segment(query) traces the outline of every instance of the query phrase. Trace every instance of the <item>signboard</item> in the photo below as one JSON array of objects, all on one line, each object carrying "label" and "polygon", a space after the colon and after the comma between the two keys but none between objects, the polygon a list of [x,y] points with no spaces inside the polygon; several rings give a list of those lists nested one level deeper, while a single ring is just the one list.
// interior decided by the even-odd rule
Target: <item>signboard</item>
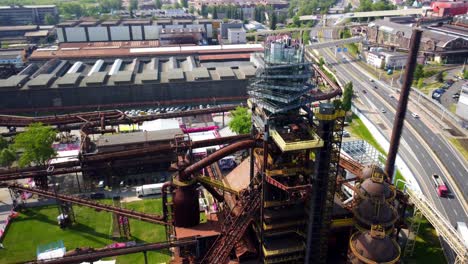
[{"label": "signboard", "polygon": [[337,48],[337,52],[341,52],[341,48]]}]

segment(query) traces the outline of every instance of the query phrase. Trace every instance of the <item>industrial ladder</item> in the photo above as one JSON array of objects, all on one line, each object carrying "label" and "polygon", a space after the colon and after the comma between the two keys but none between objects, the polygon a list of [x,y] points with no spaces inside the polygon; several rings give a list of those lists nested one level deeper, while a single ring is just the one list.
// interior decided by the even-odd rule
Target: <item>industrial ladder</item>
[{"label": "industrial ladder", "polygon": [[462,264],[467,263],[468,259],[468,252],[462,240],[458,235],[457,231],[453,227],[433,206],[426,198],[423,194],[412,189],[406,188],[406,192],[409,194],[410,200],[415,206],[421,212],[437,231],[439,235],[443,238],[457,255],[454,263],[458,263]]},{"label": "industrial ladder", "polygon": [[237,202],[235,206],[240,208],[238,215],[228,214],[228,216],[223,223],[223,233],[215,241],[210,249],[205,255],[201,262],[202,263],[210,264],[213,263],[222,264],[226,262],[230,253],[236,244],[244,234],[253,216],[257,211],[260,205],[260,188],[256,188],[251,190],[247,190],[241,193],[239,201]]},{"label": "industrial ladder", "polygon": [[422,217],[422,214],[420,210],[416,207],[415,206],[413,214],[413,218],[409,227],[407,242],[404,249],[404,255],[405,257],[409,257],[413,255],[414,248],[416,243],[416,238],[419,232],[420,225]]}]

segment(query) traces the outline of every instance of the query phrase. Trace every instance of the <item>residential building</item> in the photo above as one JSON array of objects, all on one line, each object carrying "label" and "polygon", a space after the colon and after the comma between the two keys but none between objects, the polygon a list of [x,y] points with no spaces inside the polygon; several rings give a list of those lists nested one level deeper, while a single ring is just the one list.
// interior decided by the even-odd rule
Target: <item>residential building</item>
[{"label": "residential building", "polygon": [[246,31],[242,28],[229,28],[228,31],[228,40],[230,44],[245,44],[246,42]]},{"label": "residential building", "polygon": [[23,6],[0,6],[0,25],[6,26],[27,25],[33,24],[36,25],[41,25],[46,24],[45,18],[47,15],[51,15],[58,20],[58,8],[54,5],[25,5]]},{"label": "residential building", "polygon": [[223,39],[227,39],[228,37],[228,29],[238,29],[243,28],[243,24],[239,22],[240,23],[225,23],[221,24],[220,32],[221,34],[221,38]]}]

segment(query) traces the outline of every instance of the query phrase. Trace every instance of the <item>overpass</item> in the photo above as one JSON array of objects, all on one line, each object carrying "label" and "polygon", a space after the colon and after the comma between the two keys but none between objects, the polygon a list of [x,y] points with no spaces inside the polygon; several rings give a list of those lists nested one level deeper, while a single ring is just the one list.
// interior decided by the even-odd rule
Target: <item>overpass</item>
[{"label": "overpass", "polygon": [[[411,9],[389,10],[380,11],[360,12],[354,12],[341,14],[327,15],[323,15],[321,19],[329,19],[352,18],[356,18],[377,17],[398,16],[419,15],[423,15],[430,9],[424,8],[418,8],[416,9]],[[305,16],[300,16],[301,21],[313,20],[317,20],[319,17],[315,15],[307,15]]]},{"label": "overpass", "polygon": [[328,48],[336,46],[341,46],[341,45],[353,43],[360,42],[365,39],[363,38],[365,37],[359,36],[357,37],[353,37],[345,39],[341,39],[332,41],[322,42],[314,43],[306,46],[307,49],[317,49]]}]

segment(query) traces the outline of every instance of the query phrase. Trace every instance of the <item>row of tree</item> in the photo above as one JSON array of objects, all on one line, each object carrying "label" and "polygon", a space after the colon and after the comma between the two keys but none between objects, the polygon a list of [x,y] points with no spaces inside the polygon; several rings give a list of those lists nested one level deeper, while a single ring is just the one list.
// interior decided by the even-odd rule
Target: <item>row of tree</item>
[{"label": "row of tree", "polygon": [[52,145],[56,138],[57,132],[52,127],[44,125],[40,123],[34,123],[27,127],[26,131],[19,134],[13,139],[13,142],[9,142],[4,138],[0,136],[0,166],[9,167],[16,161],[17,161],[19,167],[24,167],[32,164],[39,165],[45,165],[47,161],[56,155],[56,153]]}]

